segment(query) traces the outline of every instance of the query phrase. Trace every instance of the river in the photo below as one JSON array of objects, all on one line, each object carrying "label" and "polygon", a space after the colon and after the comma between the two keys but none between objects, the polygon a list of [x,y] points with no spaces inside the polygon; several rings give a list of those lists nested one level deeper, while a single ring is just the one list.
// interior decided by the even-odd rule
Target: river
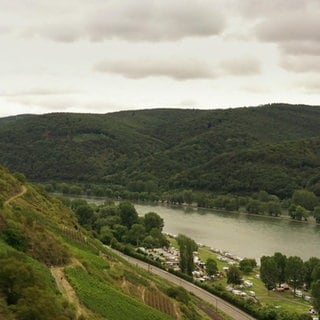
[{"label": "river", "polygon": [[[312,255],[320,258],[320,226],[312,223],[302,223],[280,218],[272,218],[260,216],[252,216],[245,214],[230,213],[186,207],[178,207],[162,205],[155,205],[135,203],[135,207],[140,216],[151,211],[158,213],[164,220],[164,232],[170,233],[176,235],[180,233],[187,235],[198,243],[204,244],[210,247],[221,249],[242,257],[256,258],[259,263],[261,255],[272,255],[277,251],[290,256],[296,255],[307,261]],[[102,200],[85,199],[89,202],[102,203]]]}]

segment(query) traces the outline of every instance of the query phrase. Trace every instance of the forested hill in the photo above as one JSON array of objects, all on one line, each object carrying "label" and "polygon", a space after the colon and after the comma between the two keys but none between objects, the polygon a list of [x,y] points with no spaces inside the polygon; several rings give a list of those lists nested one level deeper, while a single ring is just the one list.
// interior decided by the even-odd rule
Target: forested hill
[{"label": "forested hill", "polygon": [[274,104],[257,107],[222,110],[196,110],[162,109],[120,112],[107,114],[80,114],[60,113],[41,115],[29,115],[0,119],[0,163],[12,170],[24,173],[28,178],[38,181],[94,182],[109,185],[120,185],[135,191],[186,189],[239,193],[265,190],[282,197],[290,196],[294,189],[308,186],[312,189],[319,187],[320,149],[320,106]]}]

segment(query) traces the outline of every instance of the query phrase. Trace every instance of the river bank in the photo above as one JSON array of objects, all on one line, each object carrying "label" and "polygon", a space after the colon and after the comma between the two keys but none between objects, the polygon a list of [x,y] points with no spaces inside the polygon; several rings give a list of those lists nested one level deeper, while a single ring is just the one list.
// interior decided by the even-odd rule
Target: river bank
[{"label": "river bank", "polygon": [[[255,217],[262,217],[270,219],[279,220],[285,220],[294,222],[299,223],[315,225],[320,227],[320,224],[315,221],[311,219],[305,220],[299,220],[293,219],[287,214],[282,214],[278,216],[269,215],[265,214],[259,214],[249,213],[245,211],[241,210],[235,211],[231,211],[219,208],[212,208],[200,207],[195,204],[174,204],[168,203],[161,201],[154,202],[148,201],[135,201],[127,200],[134,204],[156,206],[165,206],[171,208],[182,208],[188,210],[193,210],[197,211],[199,210],[210,211],[213,213],[219,212],[227,214],[236,214]],[[126,201],[126,199],[113,199],[101,197],[82,195],[66,195],[59,193],[50,193],[54,196],[63,196],[72,199],[80,198],[94,203],[99,202],[103,203],[104,201],[109,200],[113,201],[117,203],[121,201]]]},{"label": "river bank", "polygon": [[[185,234],[199,243],[205,244],[209,247],[222,249],[222,251],[231,252],[237,256],[244,257],[255,258],[258,262],[261,256],[266,255],[272,255],[276,252],[281,252],[289,256],[299,256],[306,261],[313,256],[320,257],[319,249],[320,237],[320,229],[319,225],[311,223],[299,223],[290,219],[277,218],[260,215],[254,215],[236,212],[228,213],[224,211],[217,211],[209,209],[203,209],[186,206],[173,206],[165,204],[160,204],[140,202],[134,204],[139,215],[143,215],[149,212],[157,212],[164,220],[164,227],[163,231],[172,234]],[[98,205],[103,204],[106,198],[81,197],[89,202]]]}]

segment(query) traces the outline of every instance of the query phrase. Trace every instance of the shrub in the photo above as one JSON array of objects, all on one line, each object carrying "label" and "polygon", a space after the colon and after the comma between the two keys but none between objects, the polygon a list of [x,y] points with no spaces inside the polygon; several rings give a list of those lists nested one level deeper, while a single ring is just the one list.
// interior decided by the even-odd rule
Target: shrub
[{"label": "shrub", "polygon": [[11,228],[8,228],[3,231],[3,238],[7,244],[20,251],[26,251],[26,250],[28,247],[28,241],[24,234],[18,229],[9,227]]}]

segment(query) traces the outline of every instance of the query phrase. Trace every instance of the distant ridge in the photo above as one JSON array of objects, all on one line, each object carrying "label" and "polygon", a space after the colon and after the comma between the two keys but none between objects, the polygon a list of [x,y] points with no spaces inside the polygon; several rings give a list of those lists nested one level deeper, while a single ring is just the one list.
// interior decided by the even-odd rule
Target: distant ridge
[{"label": "distant ridge", "polygon": [[319,182],[317,178],[320,166],[320,106],[272,104],[256,107],[246,107],[231,109],[205,110],[192,109],[158,109],[127,111],[104,114],[55,113],[40,115],[24,115],[0,119],[0,163],[11,170],[22,172],[29,178],[35,181],[93,182],[127,187],[138,181],[154,185],[160,190],[183,189],[203,190],[216,192],[247,193],[263,190],[285,197],[290,195],[294,189],[306,187],[314,188]]}]

